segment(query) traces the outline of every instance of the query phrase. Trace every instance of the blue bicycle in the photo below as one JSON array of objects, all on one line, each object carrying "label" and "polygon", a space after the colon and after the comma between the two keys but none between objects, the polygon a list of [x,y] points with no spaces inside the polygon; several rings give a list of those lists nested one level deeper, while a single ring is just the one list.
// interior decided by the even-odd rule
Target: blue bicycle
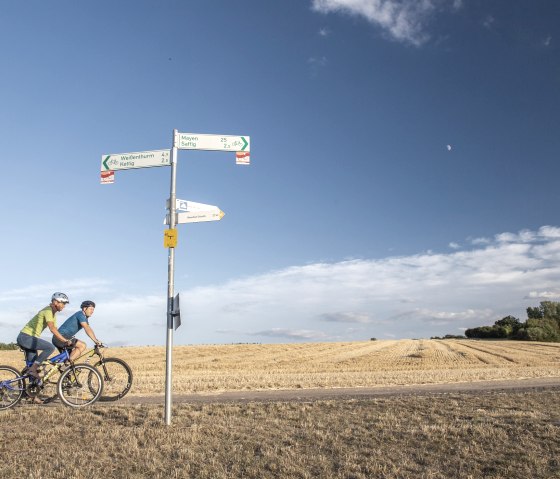
[{"label": "blue bicycle", "polygon": [[[40,370],[42,377],[38,380],[26,373],[27,368],[20,372],[10,366],[4,365],[0,366],[0,410],[11,408],[18,404],[25,395],[32,399],[38,398],[45,391],[56,384],[56,394],[65,405],[76,408],[92,404],[99,399],[103,391],[103,380],[101,374],[93,367],[86,364],[75,364],[69,360],[69,354],[65,349],[59,354],[42,363]],[[54,380],[60,375],[57,381]],[[27,363],[27,367],[31,365]]]}]

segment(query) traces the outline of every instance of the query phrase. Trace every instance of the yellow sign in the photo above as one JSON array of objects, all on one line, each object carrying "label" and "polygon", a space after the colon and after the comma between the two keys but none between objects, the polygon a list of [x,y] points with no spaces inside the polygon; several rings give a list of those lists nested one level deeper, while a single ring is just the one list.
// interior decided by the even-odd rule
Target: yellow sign
[{"label": "yellow sign", "polygon": [[175,248],[177,245],[177,229],[168,229],[164,231],[164,247],[167,248]]}]

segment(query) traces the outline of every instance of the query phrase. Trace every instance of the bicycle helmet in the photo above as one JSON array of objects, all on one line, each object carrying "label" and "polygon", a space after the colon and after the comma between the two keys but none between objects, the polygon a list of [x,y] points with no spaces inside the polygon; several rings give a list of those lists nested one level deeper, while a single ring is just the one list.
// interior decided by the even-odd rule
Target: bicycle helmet
[{"label": "bicycle helmet", "polygon": [[82,309],[87,308],[91,306],[93,306],[95,309],[95,302],[94,302],[90,300],[86,300],[82,302],[80,308]]},{"label": "bicycle helmet", "polygon": [[67,295],[63,293],[59,292],[55,292],[52,296],[51,301],[54,300],[61,302],[66,304],[69,303],[69,300]]}]

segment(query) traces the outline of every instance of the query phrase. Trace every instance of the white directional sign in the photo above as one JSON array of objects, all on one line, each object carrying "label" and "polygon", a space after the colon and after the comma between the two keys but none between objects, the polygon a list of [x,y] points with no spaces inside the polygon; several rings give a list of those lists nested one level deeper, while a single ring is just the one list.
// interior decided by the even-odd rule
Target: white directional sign
[{"label": "white directional sign", "polygon": [[[220,210],[217,206],[209,205],[186,200],[176,199],[176,204],[175,208],[177,212],[184,211],[188,212],[203,211],[212,211],[219,212]],[[166,206],[169,210],[169,199],[166,199]]]},{"label": "white directional sign", "polygon": [[156,150],[152,151],[148,151],[128,153],[113,154],[103,155],[101,162],[101,171],[132,169],[139,168],[164,166],[168,166],[171,164],[170,159],[170,150]]},{"label": "white directional sign", "polygon": [[[217,208],[217,210],[213,210],[185,212],[180,212],[176,213],[176,223],[179,224],[192,223],[214,221],[219,221],[224,217],[225,213]],[[167,214],[164,223],[166,225],[170,224],[170,219],[169,214]]]},{"label": "white directional sign", "polygon": [[208,134],[186,133],[176,132],[174,139],[174,146],[180,149],[203,150],[229,151],[236,152],[242,151],[245,152],[250,152],[250,136],[244,136],[220,135]]}]

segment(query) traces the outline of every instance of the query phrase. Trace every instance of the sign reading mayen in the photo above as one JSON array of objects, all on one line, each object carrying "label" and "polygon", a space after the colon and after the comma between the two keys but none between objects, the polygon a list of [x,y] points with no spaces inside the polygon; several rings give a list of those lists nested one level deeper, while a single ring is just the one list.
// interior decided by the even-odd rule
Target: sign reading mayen
[{"label": "sign reading mayen", "polygon": [[103,155],[101,162],[101,171],[130,169],[163,166],[170,166],[170,150],[155,150],[149,151]]},{"label": "sign reading mayen", "polygon": [[224,151],[229,151],[236,152],[241,151],[250,152],[250,136],[244,136],[222,135],[190,133],[182,133],[176,132],[174,139],[175,146],[179,149],[205,150]]}]

